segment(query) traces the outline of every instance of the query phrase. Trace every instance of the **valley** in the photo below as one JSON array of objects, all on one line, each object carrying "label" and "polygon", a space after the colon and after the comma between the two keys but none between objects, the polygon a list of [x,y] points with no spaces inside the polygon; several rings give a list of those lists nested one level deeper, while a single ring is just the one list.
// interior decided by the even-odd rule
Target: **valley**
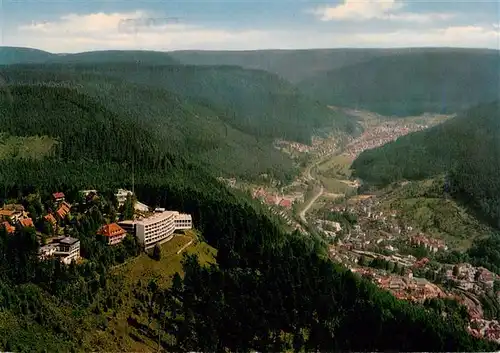
[{"label": "valley", "polygon": [[499,214],[498,103],[483,103],[493,97],[497,52],[467,49],[349,49],[236,52],[160,52],[111,50],[61,55],[42,51],[0,47],[2,76],[0,100],[0,350],[13,351],[92,351],[198,351],[495,351],[500,345],[500,257]]}]

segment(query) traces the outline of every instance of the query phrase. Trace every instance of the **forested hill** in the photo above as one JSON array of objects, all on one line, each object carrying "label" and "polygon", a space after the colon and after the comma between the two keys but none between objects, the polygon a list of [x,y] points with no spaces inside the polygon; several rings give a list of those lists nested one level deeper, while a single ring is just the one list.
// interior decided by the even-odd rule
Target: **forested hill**
[{"label": "forested hill", "polygon": [[305,93],[328,104],[353,107],[374,111],[383,115],[394,116],[418,115],[425,112],[454,113],[480,103],[486,103],[498,98],[500,73],[498,69],[500,63],[497,51],[421,51],[375,58],[371,60],[323,73],[301,82],[299,86]]},{"label": "forested hill", "polygon": [[47,61],[56,56],[54,54],[44,51],[30,48],[14,47],[4,47],[0,46],[0,65],[18,64],[25,63],[38,63]]},{"label": "forested hill", "polygon": [[492,53],[496,51],[484,49],[446,48],[393,48],[389,49],[345,48],[338,48],[334,49],[271,50],[227,51],[211,51],[191,50],[168,52],[172,57],[185,64],[202,65],[235,65],[247,68],[263,70],[277,74],[293,83],[297,83],[308,78],[317,78],[329,71],[368,61],[375,58],[408,53],[418,53],[429,52],[446,53],[450,55],[460,55],[464,53]]},{"label": "forested hill", "polygon": [[[25,65],[3,67],[2,73],[7,85],[2,88],[7,91],[11,89],[11,85],[22,85],[66,87],[92,97],[103,107],[114,113],[123,123],[132,122],[153,133],[165,148],[186,158],[208,168],[215,174],[253,179],[264,173],[271,175],[278,179],[283,180],[292,178],[295,172],[292,160],[272,147],[272,139],[267,139],[260,135],[248,134],[229,124],[229,117],[224,110],[212,104],[182,97],[164,89],[131,82],[124,79],[105,74],[100,71],[79,70],[75,65],[51,66]],[[101,64],[105,67],[123,72],[122,64]]]},{"label": "forested hill", "polygon": [[396,141],[376,149],[364,151],[353,163],[354,174],[370,184],[381,185],[404,179],[422,179],[446,173],[448,177],[449,189],[455,196],[460,197],[487,216],[496,226],[500,226],[500,205],[498,198],[500,190],[500,116],[499,101],[477,106],[462,113],[458,116],[428,130],[414,133],[400,138]]},{"label": "forested hill", "polygon": [[250,70],[232,66],[214,66],[156,65],[130,63],[113,64],[101,63],[66,65],[44,65],[44,70],[53,70],[65,74],[71,73],[86,74],[101,74],[103,81],[107,77],[118,79],[148,87],[163,89],[176,94],[184,99],[194,100],[221,112],[224,122],[237,129],[249,134],[263,138],[283,138],[310,144],[312,134],[335,131],[354,135],[360,131],[360,127],[355,119],[340,112],[333,111],[323,104],[300,93],[293,85],[276,75],[260,70]]},{"label": "forested hill", "polygon": [[103,62],[113,63],[134,62],[163,65],[172,64],[178,64],[179,62],[171,57],[168,53],[155,51],[137,50],[131,50],[127,51],[119,50],[108,50],[96,51],[68,54],[56,54],[36,49],[13,47],[4,47],[0,46],[0,65],[20,64],[61,63],[86,63],[90,62],[94,63]]},{"label": "forested hill", "polygon": [[[152,206],[164,207],[192,214],[194,223],[205,239],[217,249],[216,265],[201,266],[196,257],[187,257],[184,263],[184,278],[174,276],[172,288],[157,287],[154,278],[142,278],[123,291],[118,279],[110,274],[112,266],[136,256],[137,252],[130,247],[116,250],[97,239],[96,232],[103,220],[99,204],[65,224],[72,236],[79,239],[86,260],[80,264],[62,267],[57,260],[42,262],[38,260],[38,245],[34,232],[24,229],[12,237],[0,228],[0,351],[91,351],[97,349],[92,338],[98,336],[115,351],[123,350],[116,331],[107,327],[110,320],[122,320],[120,327],[128,328],[139,315],[146,318],[155,330],[142,326],[140,332],[167,351],[375,351],[492,351],[499,348],[496,344],[479,340],[466,333],[464,313],[450,309],[445,320],[442,312],[430,307],[401,301],[367,281],[332,263],[326,256],[326,246],[318,239],[297,234],[286,234],[261,206],[244,195],[228,190],[197,165],[168,152],[151,132],[122,118],[92,98],[66,87],[14,86],[0,97],[0,132],[27,135],[40,132],[58,139],[59,144],[52,154],[40,160],[21,159],[14,155],[0,160],[0,181],[4,197],[18,199],[32,212],[45,212],[38,198],[48,196],[56,190],[64,192],[69,202],[74,203],[81,188],[98,189],[103,197],[120,187],[130,187],[132,160],[136,163],[135,190],[140,200]],[[128,317],[115,315],[124,301],[133,303],[133,312]]]}]

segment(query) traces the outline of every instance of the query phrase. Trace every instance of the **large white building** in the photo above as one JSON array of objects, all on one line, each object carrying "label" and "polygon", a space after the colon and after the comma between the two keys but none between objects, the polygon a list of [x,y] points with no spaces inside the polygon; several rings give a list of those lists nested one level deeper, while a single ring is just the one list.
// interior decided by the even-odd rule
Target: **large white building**
[{"label": "large white building", "polygon": [[175,213],[175,228],[178,229],[191,229],[192,227],[192,218],[190,214],[185,214],[174,211]]},{"label": "large white building", "polygon": [[149,217],[141,218],[134,220],[128,220],[119,222],[119,225],[127,232],[135,235],[138,241],[147,249],[152,248],[155,244],[165,242],[171,240],[176,229],[188,229],[192,228],[192,221],[190,215],[182,214],[176,211],[163,211],[161,212],[157,212]]}]

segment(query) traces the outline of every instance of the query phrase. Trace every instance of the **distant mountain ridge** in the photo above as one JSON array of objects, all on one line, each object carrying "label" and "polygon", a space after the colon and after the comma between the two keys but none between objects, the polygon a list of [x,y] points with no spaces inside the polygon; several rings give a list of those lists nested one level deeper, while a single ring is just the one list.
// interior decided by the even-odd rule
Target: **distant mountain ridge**
[{"label": "distant mountain ridge", "polygon": [[368,61],[321,73],[298,84],[302,91],[326,104],[354,107],[372,111],[389,116],[399,116],[418,115],[426,112],[437,113],[455,113],[480,103],[487,103],[500,97],[500,57],[498,51],[446,51],[424,51],[374,58]]}]

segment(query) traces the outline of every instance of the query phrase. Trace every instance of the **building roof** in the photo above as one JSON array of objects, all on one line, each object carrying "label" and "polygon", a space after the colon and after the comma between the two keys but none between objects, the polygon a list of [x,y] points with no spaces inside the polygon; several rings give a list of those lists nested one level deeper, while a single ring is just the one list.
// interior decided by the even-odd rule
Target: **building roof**
[{"label": "building roof", "polygon": [[2,223],[2,225],[6,230],[8,234],[9,232],[9,234],[14,232],[16,228],[11,225],[6,221]]},{"label": "building roof", "polygon": [[22,212],[25,210],[23,205],[21,204],[7,204],[2,208],[5,210],[15,211]]},{"label": "building roof", "polygon": [[25,227],[34,227],[34,226],[33,222],[31,218],[25,218],[20,221],[22,226]]},{"label": "building roof", "polygon": [[105,237],[118,236],[122,235],[126,233],[126,231],[116,223],[112,223],[110,224],[104,225],[98,232],[98,234],[105,236]]},{"label": "building roof", "polygon": [[65,237],[61,239],[60,238],[59,243],[63,244],[72,245],[80,241],[79,240],[79,239],[74,238],[70,237]]},{"label": "building roof", "polygon": [[283,201],[282,199],[279,205],[283,207],[291,207],[292,203],[291,201],[287,199],[283,199]]},{"label": "building roof", "polygon": [[49,215],[44,216],[44,219],[49,222],[53,224],[57,223],[56,219],[55,218],[52,214],[47,214]]},{"label": "building roof", "polygon": [[54,192],[52,196],[56,199],[64,198],[65,196],[63,192],[56,192],[55,194]]},{"label": "building roof", "polygon": [[70,211],[70,206],[67,202],[63,202],[60,206],[56,212],[59,216],[60,218],[64,218]]},{"label": "building roof", "polygon": [[11,217],[15,212],[11,210],[0,209],[0,216],[2,216]]}]

